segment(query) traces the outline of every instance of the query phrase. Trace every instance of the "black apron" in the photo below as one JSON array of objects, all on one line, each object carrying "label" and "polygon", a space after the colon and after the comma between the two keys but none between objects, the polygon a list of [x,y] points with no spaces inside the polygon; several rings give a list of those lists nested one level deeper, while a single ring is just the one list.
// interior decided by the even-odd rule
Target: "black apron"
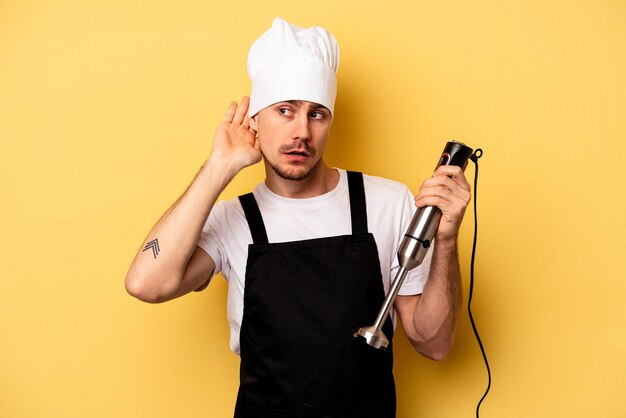
[{"label": "black apron", "polygon": [[[373,235],[368,232],[362,173],[348,172],[352,229],[352,235],[348,235],[281,243],[269,243],[260,211],[252,193],[240,197],[254,242],[249,246],[245,280],[243,317],[240,332],[240,384],[234,418],[286,417],[327,418],[333,417],[386,418],[396,417],[395,387],[392,371],[392,350],[391,341],[386,351],[377,350],[351,335],[360,327],[372,324],[385,298],[377,248]],[[388,318],[383,327],[385,335],[393,336],[392,321]]]}]

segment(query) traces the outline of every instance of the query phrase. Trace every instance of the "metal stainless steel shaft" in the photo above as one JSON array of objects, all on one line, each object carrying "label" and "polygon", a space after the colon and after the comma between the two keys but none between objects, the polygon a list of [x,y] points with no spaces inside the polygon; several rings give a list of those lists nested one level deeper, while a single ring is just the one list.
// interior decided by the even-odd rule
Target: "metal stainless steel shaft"
[{"label": "metal stainless steel shaft", "polygon": [[[359,328],[353,337],[363,337],[370,346],[379,349],[386,349],[389,341],[383,332],[382,327],[389,314],[397,295],[408,272],[421,264],[431,244],[433,238],[438,228],[441,215],[440,211],[437,207],[429,206],[418,209],[414,215],[401,243],[397,255],[400,266],[392,283],[388,293],[373,325]],[[451,165],[458,166],[464,169],[473,150],[461,142],[449,141],[446,145],[439,161],[435,169],[442,165]]]}]

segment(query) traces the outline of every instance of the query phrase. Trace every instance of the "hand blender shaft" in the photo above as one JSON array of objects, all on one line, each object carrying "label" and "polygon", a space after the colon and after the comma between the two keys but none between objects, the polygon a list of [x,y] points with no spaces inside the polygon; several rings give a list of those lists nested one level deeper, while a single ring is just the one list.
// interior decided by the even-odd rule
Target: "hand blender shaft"
[{"label": "hand blender shaft", "polygon": [[[354,337],[363,337],[369,345],[379,349],[385,349],[388,345],[389,341],[382,331],[382,327],[392,307],[401,286],[408,272],[421,264],[428,250],[439,225],[441,213],[437,207],[429,206],[418,209],[414,215],[399,248],[397,255],[400,266],[393,281],[390,289],[376,318],[375,323],[371,326],[359,328]],[[462,143],[455,141],[450,141],[446,145],[439,161],[435,169],[442,165],[451,165],[458,166],[464,169],[473,150]]]}]

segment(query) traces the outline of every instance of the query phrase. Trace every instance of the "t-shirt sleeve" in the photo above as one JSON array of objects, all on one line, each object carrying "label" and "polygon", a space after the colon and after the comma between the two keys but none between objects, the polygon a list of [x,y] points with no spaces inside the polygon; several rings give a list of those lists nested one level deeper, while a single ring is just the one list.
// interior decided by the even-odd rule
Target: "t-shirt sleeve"
[{"label": "t-shirt sleeve", "polygon": [[206,252],[213,260],[215,264],[215,268],[213,275],[223,271],[223,267],[226,261],[225,253],[220,235],[220,224],[219,219],[224,213],[224,208],[220,201],[213,209],[210,213],[208,218],[204,225],[197,243],[197,246]]},{"label": "t-shirt sleeve", "polygon": [[[430,266],[432,258],[432,252],[430,249],[424,258],[423,262],[417,267],[408,273],[399,291],[399,295],[414,295],[422,293],[430,271]],[[407,188],[402,208],[401,219],[402,228],[400,232],[400,239],[398,243],[398,248],[409,226],[413,216],[416,210],[413,197],[409,189]],[[397,260],[394,264],[391,280],[393,280],[399,267]]]}]

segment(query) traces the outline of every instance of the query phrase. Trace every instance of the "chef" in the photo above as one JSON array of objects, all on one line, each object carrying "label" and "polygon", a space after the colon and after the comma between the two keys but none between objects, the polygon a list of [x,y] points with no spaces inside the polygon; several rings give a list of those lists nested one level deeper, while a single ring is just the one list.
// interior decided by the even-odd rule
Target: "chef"
[{"label": "chef", "polygon": [[[328,166],[323,156],[335,112],[339,50],[335,36],[321,27],[300,28],[276,17],[270,29],[254,42],[248,56],[248,72],[252,82],[251,96],[230,104],[214,135],[212,151],[189,187],[150,231],[125,277],[128,293],[149,303],[163,302],[206,287],[219,271],[228,282],[228,315],[231,350],[241,358],[240,383],[234,417],[395,417],[396,399],[392,365],[392,346],[381,352],[352,336],[357,327],[373,322],[398,267],[396,252],[416,207],[439,206],[443,215],[431,250],[422,264],[408,275],[395,302],[395,309],[382,328],[391,337],[398,318],[417,352],[440,361],[450,351],[459,314],[461,286],[456,245],[458,230],[470,197],[470,188],[460,168],[442,165],[422,186],[414,198],[406,186],[391,180]],[[260,161],[265,167],[265,179],[254,190],[231,201],[217,201],[220,194],[239,171]],[[398,111],[402,124],[409,113]]]}]

